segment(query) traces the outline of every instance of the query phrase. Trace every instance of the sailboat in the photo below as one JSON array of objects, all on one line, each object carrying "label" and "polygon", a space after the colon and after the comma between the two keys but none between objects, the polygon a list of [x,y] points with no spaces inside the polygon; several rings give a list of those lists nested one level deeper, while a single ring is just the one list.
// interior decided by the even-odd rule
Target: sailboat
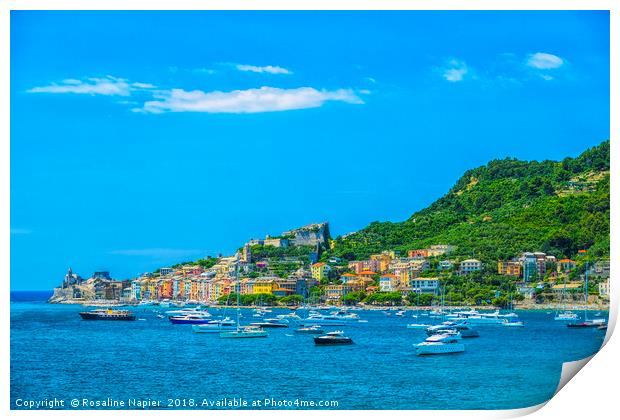
[{"label": "sailboat", "polygon": [[578,315],[571,311],[566,310],[565,296],[566,292],[566,281],[567,275],[564,278],[564,288],[562,292],[561,299],[563,304],[563,308],[562,312],[557,312],[553,320],[560,321],[575,321],[579,319]]},{"label": "sailboat", "polygon": [[240,297],[241,287],[239,279],[239,262],[237,258],[236,265],[236,283],[237,305],[237,311],[236,330],[232,331],[222,331],[218,334],[220,338],[263,338],[268,336],[268,332],[261,328],[257,328],[256,326],[247,326],[241,327],[239,322],[240,316]]},{"label": "sailboat", "polygon": [[586,260],[585,276],[584,293],[585,298],[584,315],[584,321],[582,322],[568,323],[567,326],[569,328],[593,328],[601,326],[606,324],[605,319],[598,319],[588,320],[588,261]]}]

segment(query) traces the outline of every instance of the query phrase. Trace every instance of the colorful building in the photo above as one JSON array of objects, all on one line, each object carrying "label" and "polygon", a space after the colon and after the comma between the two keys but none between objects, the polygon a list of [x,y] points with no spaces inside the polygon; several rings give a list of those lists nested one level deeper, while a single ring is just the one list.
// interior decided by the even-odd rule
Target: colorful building
[{"label": "colorful building", "polygon": [[508,261],[498,260],[498,273],[501,275],[512,276],[517,277],[521,277],[522,271],[522,266],[520,261]]},{"label": "colorful building", "polygon": [[317,279],[315,280],[321,281],[327,278],[330,268],[326,263],[318,262],[320,263],[316,263],[311,266],[311,272],[312,278]]},{"label": "colorful building", "polygon": [[391,274],[382,274],[379,280],[379,290],[382,292],[391,292],[396,290],[398,286],[399,280],[398,276]]}]

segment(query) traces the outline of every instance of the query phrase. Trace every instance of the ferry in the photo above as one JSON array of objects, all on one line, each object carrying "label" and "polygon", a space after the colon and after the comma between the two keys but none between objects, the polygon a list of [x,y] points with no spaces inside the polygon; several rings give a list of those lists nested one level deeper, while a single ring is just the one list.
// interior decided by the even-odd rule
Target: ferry
[{"label": "ferry", "polygon": [[79,313],[79,314],[83,320],[92,320],[115,321],[136,321],[136,316],[132,312],[125,310],[99,309],[89,311]]}]

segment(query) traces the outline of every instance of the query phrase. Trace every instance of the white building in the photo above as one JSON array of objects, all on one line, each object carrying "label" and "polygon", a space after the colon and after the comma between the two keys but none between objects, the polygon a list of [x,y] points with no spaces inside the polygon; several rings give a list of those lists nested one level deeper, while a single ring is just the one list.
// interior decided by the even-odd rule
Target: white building
[{"label": "white building", "polygon": [[602,297],[609,297],[609,278],[603,282],[599,283],[599,296]]},{"label": "white building", "polygon": [[439,279],[435,278],[413,278],[410,282],[411,291],[418,293],[432,293],[436,294],[439,289]]},{"label": "white building", "polygon": [[478,260],[474,259],[469,259],[462,261],[460,264],[460,274],[466,274],[481,270],[482,268],[482,262]]}]

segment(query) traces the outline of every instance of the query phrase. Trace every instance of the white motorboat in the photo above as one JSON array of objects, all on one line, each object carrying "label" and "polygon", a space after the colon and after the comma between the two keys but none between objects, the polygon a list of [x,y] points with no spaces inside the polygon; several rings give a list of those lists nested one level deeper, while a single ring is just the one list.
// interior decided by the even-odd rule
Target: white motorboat
[{"label": "white motorboat", "polygon": [[578,314],[575,313],[571,311],[565,311],[558,313],[554,318],[554,320],[559,321],[575,321],[580,319],[578,315]]},{"label": "white motorboat", "polygon": [[479,333],[473,329],[469,326],[463,323],[456,323],[448,321],[438,325],[432,326],[426,329],[427,335],[432,335],[446,331],[458,331],[462,338],[474,338],[479,337]]},{"label": "white motorboat", "polygon": [[508,321],[503,324],[503,325],[507,327],[524,327],[524,323],[521,321]]},{"label": "white motorboat", "polygon": [[438,334],[427,338],[424,342],[414,345],[416,350],[417,355],[446,354],[463,352],[465,351],[465,347],[454,334]]},{"label": "white motorboat", "polygon": [[407,329],[418,329],[425,330],[432,326],[429,324],[424,324],[410,323],[412,324],[407,324]]},{"label": "white motorboat", "polygon": [[212,320],[205,324],[196,324],[192,326],[193,331],[199,333],[218,333],[222,331],[231,331],[236,329],[236,322],[227,317],[221,320]]},{"label": "white motorboat", "polygon": [[347,324],[348,320],[347,318],[336,317],[331,315],[311,314],[307,317],[309,318],[299,320],[299,324],[303,326],[310,325],[333,326],[343,326]]},{"label": "white motorboat", "polygon": [[197,314],[200,315],[204,315],[208,317],[211,317],[207,310],[205,310],[198,306],[199,307],[187,308],[179,309],[164,311],[168,315],[193,315]]}]

